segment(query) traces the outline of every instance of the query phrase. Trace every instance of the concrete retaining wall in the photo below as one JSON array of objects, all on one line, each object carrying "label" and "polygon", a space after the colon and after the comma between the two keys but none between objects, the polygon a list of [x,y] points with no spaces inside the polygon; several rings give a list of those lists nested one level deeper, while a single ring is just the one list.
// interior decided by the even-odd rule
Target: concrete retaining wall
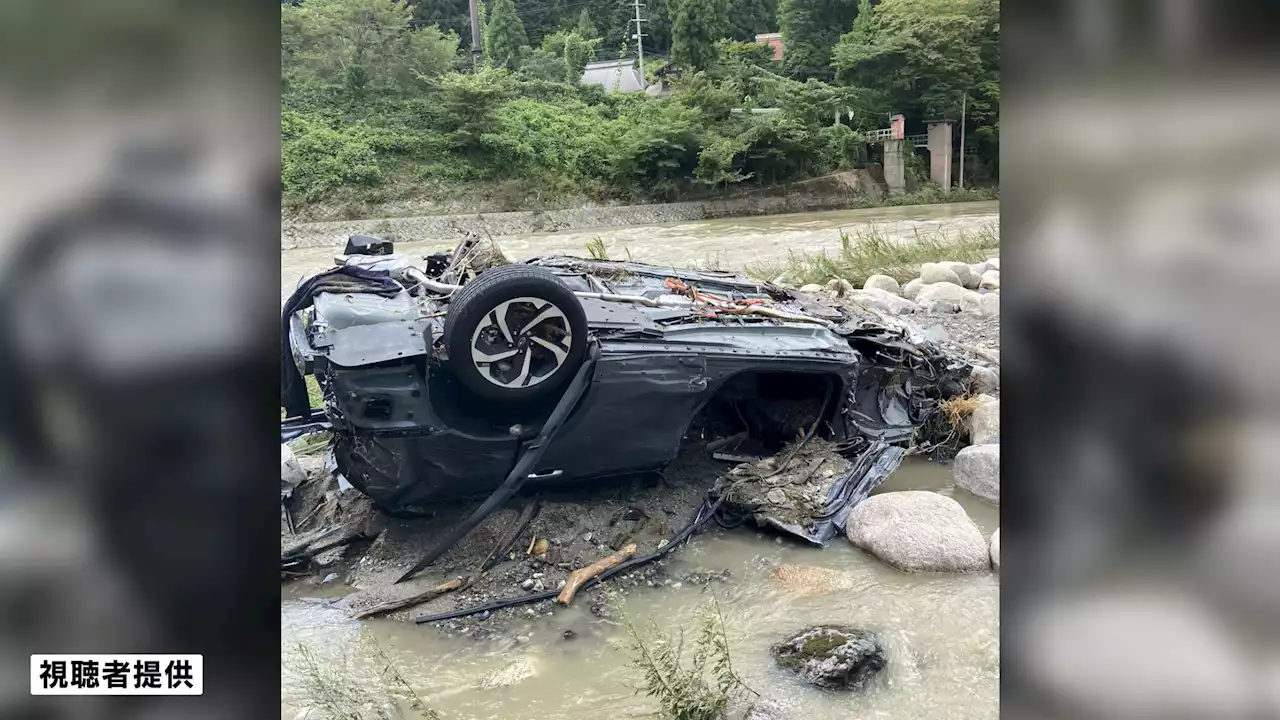
[{"label": "concrete retaining wall", "polygon": [[856,172],[850,172],[806,182],[793,193],[781,196],[764,196],[646,205],[459,215],[447,215],[302,223],[281,223],[281,249],[342,246],[350,234],[370,234],[402,242],[454,238],[464,231],[497,236],[627,225],[640,225],[845,208],[864,196],[858,187],[860,178]]}]

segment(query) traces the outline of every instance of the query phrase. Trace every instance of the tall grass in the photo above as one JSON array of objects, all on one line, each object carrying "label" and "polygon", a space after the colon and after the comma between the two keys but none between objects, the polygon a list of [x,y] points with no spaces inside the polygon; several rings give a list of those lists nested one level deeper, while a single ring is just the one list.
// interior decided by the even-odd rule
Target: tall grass
[{"label": "tall grass", "polygon": [[645,685],[637,690],[657,700],[660,710],[656,715],[663,720],[721,720],[734,700],[746,694],[755,694],[742,680],[733,668],[724,622],[718,604],[714,602],[701,611],[698,633],[694,639],[692,655],[686,660],[684,629],[679,629],[674,635],[663,630],[654,621],[650,620],[650,637],[645,637],[625,615],[624,622],[630,638],[631,666],[641,672]]},{"label": "tall grass", "polygon": [[360,674],[353,668],[349,658],[344,657],[337,661],[318,658],[309,647],[301,643],[281,659],[292,677],[294,689],[308,709],[308,720],[439,720],[439,714],[424,705],[389,657],[378,646],[372,649],[373,657],[382,667],[376,676],[359,678]]},{"label": "tall grass", "polygon": [[833,278],[842,278],[859,287],[872,274],[885,274],[901,282],[906,282],[918,276],[922,263],[944,261],[979,262],[985,259],[989,251],[999,247],[998,231],[988,228],[976,232],[934,233],[916,233],[913,239],[892,239],[874,229],[861,231],[851,235],[842,231],[840,236],[841,246],[836,253],[791,253],[785,261],[778,263],[763,263],[747,266],[746,272],[757,279],[771,280],[783,274],[791,284],[824,283]]}]

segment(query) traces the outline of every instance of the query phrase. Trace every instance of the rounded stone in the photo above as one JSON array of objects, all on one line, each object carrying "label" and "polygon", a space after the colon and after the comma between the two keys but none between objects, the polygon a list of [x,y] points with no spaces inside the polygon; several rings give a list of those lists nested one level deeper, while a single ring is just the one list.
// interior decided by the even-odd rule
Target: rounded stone
[{"label": "rounded stone", "polygon": [[976,289],[981,276],[973,274],[968,263],[953,261],[943,261],[938,263],[940,265],[955,272],[962,286],[971,289]]},{"label": "rounded stone", "polygon": [[902,289],[902,296],[907,299],[915,301],[919,291],[923,284],[920,278],[915,278],[906,283]]},{"label": "rounded stone", "polygon": [[993,443],[999,443],[1000,431],[1000,409],[999,400],[995,399],[989,402],[985,402],[974,409],[970,416],[970,444],[975,445],[981,445]]},{"label": "rounded stone", "polygon": [[998,290],[1000,287],[1000,270],[988,270],[981,278],[979,286],[981,289],[992,290]]},{"label": "rounded stone", "polygon": [[923,285],[931,285],[939,283],[949,283],[957,286],[963,288],[963,281],[955,271],[940,264],[936,263],[926,263],[921,267],[920,279]]},{"label": "rounded stone", "polygon": [[907,572],[976,572],[988,569],[990,564],[987,543],[979,529],[955,500],[933,492],[923,491],[901,491],[874,495],[855,506],[846,520],[846,535],[853,544],[891,566]]},{"label": "rounded stone", "polygon": [[997,443],[985,445],[972,445],[962,448],[952,462],[952,475],[956,486],[987,502],[999,505],[1000,491],[1000,447]]},{"label": "rounded stone", "polygon": [[900,294],[901,290],[898,281],[894,278],[890,276],[881,274],[875,274],[867,278],[863,286],[863,290],[881,290],[896,295]]},{"label": "rounded stone", "polygon": [[998,528],[991,537],[990,542],[990,556],[994,567],[997,571],[1000,566],[1000,532]]},{"label": "rounded stone", "polygon": [[800,287],[800,292],[807,293],[816,293],[820,292],[824,289],[821,285],[810,283],[811,284],[806,284]]}]

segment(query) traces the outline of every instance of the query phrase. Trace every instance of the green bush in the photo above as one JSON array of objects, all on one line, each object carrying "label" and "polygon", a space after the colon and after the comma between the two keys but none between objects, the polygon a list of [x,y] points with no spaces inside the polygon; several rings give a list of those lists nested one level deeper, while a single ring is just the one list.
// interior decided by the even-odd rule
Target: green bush
[{"label": "green bush", "polygon": [[374,144],[365,130],[357,127],[340,131],[305,121],[295,114],[291,114],[286,121],[282,115],[282,133],[293,133],[293,137],[282,144],[282,180],[284,194],[287,200],[315,202],[336,188],[349,185],[376,185],[383,177]]}]

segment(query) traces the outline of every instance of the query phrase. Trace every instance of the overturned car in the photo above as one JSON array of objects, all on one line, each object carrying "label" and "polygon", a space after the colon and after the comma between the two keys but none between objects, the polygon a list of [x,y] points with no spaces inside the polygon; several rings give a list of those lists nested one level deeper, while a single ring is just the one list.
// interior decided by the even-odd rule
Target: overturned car
[{"label": "overturned car", "polygon": [[[320,426],[333,430],[336,470],[386,512],[411,513],[437,500],[489,494],[528,483],[577,483],[662,469],[689,442],[708,444],[734,457],[762,457],[809,434],[855,450],[911,444],[936,417],[938,401],[962,393],[969,365],[946,358],[936,345],[905,330],[739,274],[560,256],[509,263],[491,243],[471,238],[451,252],[416,260],[393,252],[389,242],[355,237],[332,267],[302,282],[282,311],[282,440]],[[323,408],[311,408],[303,377],[313,373],[324,396]]]}]

